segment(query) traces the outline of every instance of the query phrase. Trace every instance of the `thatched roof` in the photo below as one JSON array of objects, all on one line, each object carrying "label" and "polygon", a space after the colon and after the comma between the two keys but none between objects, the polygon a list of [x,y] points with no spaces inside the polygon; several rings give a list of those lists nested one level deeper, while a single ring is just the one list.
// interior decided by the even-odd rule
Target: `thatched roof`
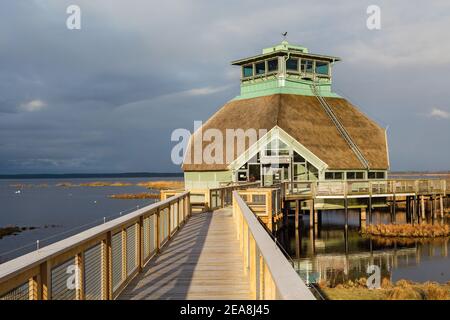
[{"label": "thatched roof", "polygon": [[[241,129],[246,130],[250,128],[271,130],[276,125],[285,131],[327,164],[329,169],[365,169],[326,113],[316,97],[290,94],[277,94],[273,95],[241,100],[234,100],[226,104],[203,125],[203,131],[213,128],[221,131],[225,138],[225,129]],[[341,98],[326,98],[326,100],[342,123],[353,140],[358,146],[369,163],[371,169],[388,169],[388,156],[384,129],[371,120],[346,100]],[[225,150],[224,153],[224,164],[190,164],[186,163],[182,166],[184,171],[212,171],[227,170],[228,165],[225,161]],[[190,143],[187,153],[187,160],[193,155],[194,145]],[[203,142],[204,147],[211,142]]]}]

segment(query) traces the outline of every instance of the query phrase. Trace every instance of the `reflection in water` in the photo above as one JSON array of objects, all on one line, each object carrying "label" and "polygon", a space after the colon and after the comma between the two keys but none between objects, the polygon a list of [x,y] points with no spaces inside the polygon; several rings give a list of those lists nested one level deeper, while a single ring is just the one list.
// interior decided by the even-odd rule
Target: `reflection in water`
[{"label": "reflection in water", "polygon": [[[370,276],[366,272],[368,265],[376,265],[380,267],[382,277],[386,277],[393,281],[401,279],[406,279],[418,282],[433,281],[444,283],[450,280],[449,238],[444,238],[424,240],[410,239],[385,239],[365,237],[360,234],[361,223],[359,219],[359,211],[350,211],[348,231],[345,231],[345,216],[343,211],[327,211],[322,213],[318,224],[309,229],[309,216],[304,216],[297,231],[295,229],[294,220],[290,218],[288,226],[278,231],[276,235],[279,241],[291,256],[300,275],[308,282],[328,281],[332,284],[337,284],[349,280],[353,281]],[[386,211],[374,212],[373,223],[390,223],[390,214]],[[405,212],[399,212],[396,219],[397,223],[403,223],[407,220]]]}]

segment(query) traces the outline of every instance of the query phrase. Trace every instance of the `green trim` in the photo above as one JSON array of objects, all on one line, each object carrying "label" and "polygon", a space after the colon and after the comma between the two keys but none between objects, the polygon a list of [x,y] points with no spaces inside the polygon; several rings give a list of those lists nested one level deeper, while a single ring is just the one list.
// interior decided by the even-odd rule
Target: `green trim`
[{"label": "green trim", "polygon": [[[232,100],[239,100],[279,94],[292,94],[308,96],[314,96],[314,94],[309,83],[305,81],[297,81],[288,79],[284,80],[276,79],[272,79],[268,80],[254,81],[250,83],[241,83],[241,94]],[[321,96],[333,98],[342,98],[341,96],[331,91],[331,82],[324,82],[326,83],[315,85],[317,86]]]}]

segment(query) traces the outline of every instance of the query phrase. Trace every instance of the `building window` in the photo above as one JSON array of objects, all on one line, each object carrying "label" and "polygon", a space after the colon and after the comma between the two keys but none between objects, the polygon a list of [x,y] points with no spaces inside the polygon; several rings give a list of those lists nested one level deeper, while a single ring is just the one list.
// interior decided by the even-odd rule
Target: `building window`
[{"label": "building window", "polygon": [[289,71],[293,71],[298,72],[298,58],[289,58],[286,62],[286,69]]},{"label": "building window", "polygon": [[325,175],[325,179],[328,180],[343,180],[343,173],[341,172],[326,172]]},{"label": "building window", "polygon": [[259,181],[261,180],[261,169],[259,164],[250,164],[249,167],[249,180],[250,182]]},{"label": "building window", "polygon": [[245,65],[247,66],[243,66],[243,77],[252,77],[253,75],[253,65]]},{"label": "building window", "polygon": [[293,161],[296,163],[304,163],[305,161],[305,159],[295,151],[294,152]]},{"label": "building window", "polygon": [[364,178],[364,172],[347,172],[346,174],[347,180],[363,180]]},{"label": "building window", "polygon": [[309,180],[318,180],[319,176],[318,169],[313,166],[312,164],[308,163],[307,162],[307,166],[309,173]]},{"label": "building window", "polygon": [[278,71],[278,59],[271,59],[273,60],[268,60],[267,64],[268,66],[268,72],[274,72]]},{"label": "building window", "polygon": [[315,73],[320,75],[324,75],[328,76],[329,74],[329,64],[326,62],[316,61]]},{"label": "building window", "polygon": [[245,171],[238,171],[238,181],[242,182],[247,181],[247,172]]},{"label": "building window", "polygon": [[368,178],[371,179],[385,179],[385,172],[369,172],[368,174]]},{"label": "building window", "polygon": [[256,75],[266,74],[265,73],[265,63],[264,61],[262,62],[256,63],[255,66],[255,71]]},{"label": "building window", "polygon": [[302,60],[301,63],[301,71],[305,73],[313,73],[313,60]]},{"label": "building window", "polygon": [[266,149],[266,156],[289,156],[290,152],[289,151],[289,147],[285,143],[280,140],[274,140],[267,144]]}]

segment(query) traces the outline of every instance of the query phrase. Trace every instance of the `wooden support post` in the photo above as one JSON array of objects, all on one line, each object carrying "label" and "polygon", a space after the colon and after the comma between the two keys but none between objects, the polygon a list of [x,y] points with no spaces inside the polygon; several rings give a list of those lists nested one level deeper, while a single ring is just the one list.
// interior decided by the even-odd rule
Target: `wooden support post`
[{"label": "wooden support post", "polygon": [[423,194],[420,199],[421,203],[421,217],[423,221],[426,219],[425,208],[425,200]]},{"label": "wooden support post", "polygon": [[394,225],[396,222],[396,197],[395,193],[393,197],[392,212],[392,221],[391,221]]},{"label": "wooden support post", "polygon": [[372,218],[373,220],[372,213],[372,198],[373,197],[369,196],[368,211],[369,209],[369,224],[372,224]]},{"label": "wooden support post", "polygon": [[405,210],[406,218],[406,223],[409,223],[410,221],[410,197],[408,196],[406,196]]},{"label": "wooden support post", "polygon": [[444,202],[443,195],[441,195],[439,200],[440,200],[440,216],[443,220],[444,216]]},{"label": "wooden support post", "polygon": [[366,221],[367,217],[366,217],[367,215],[366,208],[361,208],[360,211],[360,218],[362,221]]},{"label": "wooden support post", "polygon": [[314,219],[314,200],[310,200],[309,205],[310,209],[309,220],[309,227],[312,228],[313,228],[314,224],[313,217]]},{"label": "wooden support post", "polygon": [[318,224],[319,220],[319,210],[314,210],[314,224]]},{"label": "wooden support post", "polygon": [[345,218],[345,228],[346,232],[348,228],[349,215],[348,208],[348,200],[346,196],[344,199]]},{"label": "wooden support post", "polygon": [[299,225],[299,218],[300,202],[301,201],[297,200],[294,202],[296,203],[295,210],[295,229],[298,229]]},{"label": "wooden support post", "polygon": [[418,204],[417,197],[418,196],[414,195],[413,200],[412,218],[412,220],[413,225],[416,221],[416,217],[418,222]]},{"label": "wooden support post", "polygon": [[431,196],[432,214],[432,219],[435,220],[436,220],[437,216],[437,212],[436,208],[437,210],[436,203],[436,196]]}]

